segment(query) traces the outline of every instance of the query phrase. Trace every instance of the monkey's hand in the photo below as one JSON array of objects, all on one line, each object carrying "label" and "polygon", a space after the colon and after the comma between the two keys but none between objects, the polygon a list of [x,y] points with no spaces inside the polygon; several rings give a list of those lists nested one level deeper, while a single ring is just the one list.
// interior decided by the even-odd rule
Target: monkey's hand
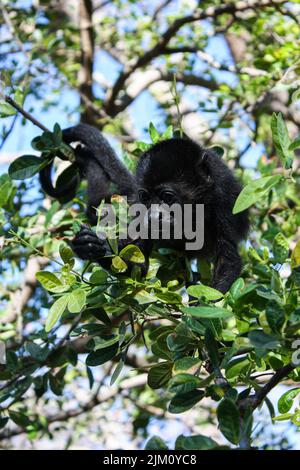
[{"label": "monkey's hand", "polygon": [[112,254],[110,247],[107,241],[98,237],[91,229],[85,226],[82,226],[81,230],[76,234],[70,245],[73,250],[78,257],[84,260],[88,260],[94,262],[99,262],[102,257]]}]

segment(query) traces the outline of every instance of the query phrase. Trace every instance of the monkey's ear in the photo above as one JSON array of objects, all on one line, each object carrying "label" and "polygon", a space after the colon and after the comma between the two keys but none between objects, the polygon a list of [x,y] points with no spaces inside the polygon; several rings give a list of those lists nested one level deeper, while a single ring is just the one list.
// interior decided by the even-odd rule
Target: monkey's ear
[{"label": "monkey's ear", "polygon": [[204,151],[203,152],[200,158],[197,163],[196,170],[199,177],[206,186],[207,189],[211,188],[214,184],[214,182],[210,169],[209,160],[209,156],[208,152]]}]

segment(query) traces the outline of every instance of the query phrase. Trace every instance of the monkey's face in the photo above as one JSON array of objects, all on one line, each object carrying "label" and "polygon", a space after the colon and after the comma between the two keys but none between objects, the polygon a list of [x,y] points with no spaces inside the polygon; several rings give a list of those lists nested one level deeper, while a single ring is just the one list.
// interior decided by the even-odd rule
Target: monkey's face
[{"label": "monkey's face", "polygon": [[192,204],[198,202],[199,197],[208,191],[212,186],[212,180],[209,174],[205,159],[206,153],[198,144],[188,139],[181,139],[177,138],[163,141],[155,145],[149,150],[142,155],[137,167],[137,181],[140,189],[139,194],[140,201],[146,204],[161,203],[171,204],[175,203],[184,204]]},{"label": "monkey's face", "polygon": [[[148,218],[150,227],[159,223],[158,231],[161,239],[167,230],[166,226],[169,224],[170,236],[170,243],[176,241],[176,245],[180,245],[179,241],[184,242],[186,225],[195,230],[195,214],[197,204],[203,203],[203,194],[207,192],[210,185],[209,177],[202,163],[203,157],[201,148],[192,141],[184,139],[171,139],[157,144],[142,156],[137,168],[137,174],[139,201],[148,208]],[[188,209],[191,215],[186,214]],[[165,229],[162,227],[165,222]]]}]

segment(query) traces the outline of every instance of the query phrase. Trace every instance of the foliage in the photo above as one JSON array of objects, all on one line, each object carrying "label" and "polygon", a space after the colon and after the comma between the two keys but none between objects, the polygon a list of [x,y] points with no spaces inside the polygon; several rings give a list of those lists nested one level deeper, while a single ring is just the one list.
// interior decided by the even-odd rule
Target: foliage
[{"label": "foliage", "polygon": [[[39,253],[48,246],[47,255],[52,257],[58,247],[60,255],[59,265],[52,271],[38,271],[36,277],[42,286],[51,296],[51,306],[44,325],[39,331],[29,335],[19,351],[24,357],[8,352],[8,362],[1,377],[14,382],[13,388],[4,388],[0,396],[1,402],[9,402],[9,390],[13,395],[13,403],[20,399],[30,386],[42,381],[46,393],[47,382],[54,393],[62,394],[67,363],[77,364],[76,354],[67,346],[56,342],[55,328],[60,324],[71,323],[72,337],[88,334],[86,365],[93,368],[113,360],[118,364],[111,381],[116,380],[133,345],[139,341],[142,331],[145,343],[151,352],[148,384],[153,390],[163,388],[169,400],[169,413],[182,413],[195,406],[207,396],[218,403],[217,414],[220,430],[231,443],[237,445],[244,439],[251,440],[253,407],[250,392],[260,390],[253,377],[253,373],[271,369],[275,372],[292,362],[293,345],[300,323],[297,315],[299,302],[299,261],[297,257],[290,275],[284,279],[280,274],[281,266],[291,261],[292,254],[289,250],[289,239],[294,235],[287,228],[283,233],[272,217],[272,208],[286,202],[282,195],[293,193],[295,184],[282,168],[282,175],[271,176],[266,168],[261,179],[248,184],[237,201],[243,200],[244,207],[259,201],[261,214],[264,214],[264,227],[260,238],[265,243],[255,250],[251,245],[247,253],[244,277],[237,280],[225,296],[204,284],[187,287],[191,301],[186,300],[185,280],[178,281],[180,258],[177,253],[159,252],[152,258],[148,276],[142,279],[138,265],[144,258],[138,248],[130,245],[112,257],[111,269],[106,271],[94,265],[89,275],[86,267],[83,274],[74,269],[73,254],[64,241],[51,248],[52,237],[47,230],[49,224],[64,236],[69,234],[69,227],[76,216],[71,208],[61,209],[61,216],[54,226],[49,218],[43,217],[45,230],[33,244],[22,227],[7,240],[10,246],[23,245],[33,253]],[[282,396],[279,403],[280,419],[284,419],[300,389],[296,389]],[[30,410],[24,410],[17,422],[31,429]],[[244,412],[241,405],[249,399],[247,411],[249,416],[241,428],[240,413]],[[126,312],[130,312],[130,321],[114,322]],[[24,176],[17,173],[17,179],[30,176],[27,167],[23,165]],[[33,372],[46,365],[48,371],[35,376]],[[269,180],[273,177],[272,184],[257,185],[257,181]],[[247,391],[239,392],[236,386],[242,382]],[[290,375],[296,381],[299,375],[296,368]],[[295,205],[294,215],[296,223],[300,215]],[[150,440],[147,446],[158,446],[157,440]],[[128,271],[126,261],[131,261],[135,266]],[[199,438],[199,449],[208,445]],[[61,369],[53,376],[50,371],[55,367]],[[254,201],[252,194],[261,188]],[[93,370],[89,368],[89,376],[93,378]],[[297,413],[291,418],[296,422]],[[152,124],[149,131],[154,135]],[[4,177],[3,185],[9,181]],[[10,176],[16,176],[10,169]]]},{"label": "foliage", "polygon": [[[180,62],[175,60],[175,52],[164,50],[136,68],[154,65],[171,85],[170,100],[156,105],[163,116],[159,123],[151,122],[146,136],[129,143],[123,151],[131,169],[140,155],[150,144],[186,130],[180,101],[190,96],[185,91],[191,83],[196,89],[206,86],[209,93],[204,100],[195,94],[197,107],[207,120],[207,128],[199,137],[206,145],[215,147],[218,156],[234,166],[245,186],[234,206],[234,214],[251,207],[251,230],[248,241],[240,247],[244,263],[242,275],[225,295],[210,287],[210,266],[205,262],[190,263],[175,251],[163,249],[153,252],[147,277],[142,277],[140,267],[145,255],[132,245],[118,252],[115,245],[109,270],[75,260],[68,242],[84,220],[85,186],[83,182],[74,200],[66,204],[45,202],[37,191],[35,174],[55,157],[73,162],[74,154],[62,141],[60,124],[55,124],[53,131],[46,131],[32,141],[33,152],[15,159],[0,177],[1,269],[0,339],[6,345],[6,363],[0,365],[0,437],[6,444],[10,437],[24,432],[31,441],[53,436],[55,424],[77,419],[99,407],[106,412],[109,403],[119,397],[133,422],[133,436],[147,438],[146,449],[165,449],[171,447],[165,438],[147,435],[150,418],[165,419],[172,414],[181,417],[190,412],[200,421],[203,409],[209,408],[207,421],[220,431],[217,439],[193,432],[178,436],[173,447],[180,450],[255,447],[255,411],[263,403],[267,404],[272,422],[290,420],[296,427],[300,424],[299,398],[300,266],[299,131],[292,106],[297,99],[294,59],[299,51],[297,26],[288,5],[297,2],[284,2],[278,7],[262,8],[259,17],[251,11],[236,15],[216,13],[211,24],[215,38],[221,32],[240,37],[247,31],[247,59],[236,59],[233,71],[224,61],[217,72],[233,73],[235,82],[220,78],[213,65],[203,59],[203,79],[197,81],[198,51],[205,51],[212,35],[203,21],[193,22],[176,31],[167,49],[182,49]],[[58,15],[54,7],[21,7],[12,0],[7,7],[17,35],[9,44],[6,71],[3,75],[4,91],[23,107],[33,97],[44,102],[45,110],[59,109],[59,100],[66,89],[82,90],[78,81],[80,32],[68,15]],[[190,7],[183,2],[178,13],[167,9],[163,21],[153,28],[150,14],[139,15],[139,2],[115,2],[108,14],[100,17],[101,28],[95,32],[95,41],[102,50],[117,54],[119,46],[128,66],[156,43],[167,25],[190,14]],[[113,103],[108,100],[109,90],[104,90],[92,100],[100,114],[94,115],[94,123],[118,137],[125,133],[130,99],[125,84]],[[244,150],[237,136],[246,129],[248,140],[265,146],[254,169],[244,168],[242,161]],[[293,384],[279,399],[277,416],[268,398],[270,389],[287,379]],[[16,118],[15,111],[4,99],[0,104],[0,113],[4,120],[3,139],[10,135],[10,122]],[[288,94],[288,106],[275,110],[270,106],[277,98],[278,87]],[[15,67],[13,45],[25,46],[22,71]],[[196,270],[201,276],[201,283],[190,286],[191,273]],[[84,402],[74,389],[74,384],[92,398]],[[66,111],[73,114],[85,106],[82,102]],[[69,395],[77,405],[70,410],[66,405]],[[23,288],[29,298],[24,302],[17,294]],[[215,1],[214,8],[227,7],[229,2]],[[123,28],[123,20],[129,16],[131,26]],[[200,4],[204,12],[211,3],[204,1]],[[45,100],[51,87],[54,100]],[[52,73],[56,79],[45,85]]]}]

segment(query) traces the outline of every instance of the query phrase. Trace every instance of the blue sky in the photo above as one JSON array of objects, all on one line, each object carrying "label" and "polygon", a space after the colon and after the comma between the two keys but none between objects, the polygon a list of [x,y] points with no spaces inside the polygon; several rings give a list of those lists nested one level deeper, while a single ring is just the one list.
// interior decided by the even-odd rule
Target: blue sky
[{"label": "blue sky", "polygon": [[[50,107],[45,111],[41,102],[30,96],[26,99],[25,106],[27,110],[33,109],[34,116],[51,130],[57,121],[62,128],[75,124],[79,121],[79,114],[74,112],[70,118],[67,110],[76,106],[79,100],[78,94],[65,88],[60,95],[57,106]],[[146,90],[132,103],[129,109],[131,119],[138,134],[139,139],[149,140],[147,131],[150,120],[159,128],[163,123],[162,113],[158,108],[155,101],[149,92]],[[19,117],[13,131],[5,143],[2,151],[10,153],[19,152],[27,152],[31,150],[30,142],[35,136],[40,134],[40,130],[30,122],[22,126],[22,118]],[[96,55],[95,60],[94,71],[103,74],[108,81],[113,83],[118,75],[120,65],[105,52],[100,51]],[[218,37],[212,37],[207,48],[207,52],[214,56],[216,60],[230,64],[232,63],[230,55],[226,44],[222,38]],[[262,144],[251,148],[244,156],[242,162],[245,167],[254,167],[258,158],[261,156],[264,150]],[[215,70],[214,75],[219,78],[233,87],[236,83],[236,78],[234,74]],[[193,96],[196,90],[190,87],[185,93],[185,97],[193,102]],[[51,96],[49,89],[51,86],[51,79],[49,80],[48,97],[46,94],[45,99],[50,101],[57,100],[57,95]],[[239,143],[240,149],[243,149],[247,142],[242,136]],[[3,119],[1,123],[9,127],[12,118]],[[96,96],[100,96],[101,92],[99,86],[95,85],[94,90]],[[209,119],[218,117],[211,113],[207,113],[202,115]],[[195,72],[201,74],[203,68],[200,63]],[[18,59],[21,65],[22,61],[21,55]]]}]

